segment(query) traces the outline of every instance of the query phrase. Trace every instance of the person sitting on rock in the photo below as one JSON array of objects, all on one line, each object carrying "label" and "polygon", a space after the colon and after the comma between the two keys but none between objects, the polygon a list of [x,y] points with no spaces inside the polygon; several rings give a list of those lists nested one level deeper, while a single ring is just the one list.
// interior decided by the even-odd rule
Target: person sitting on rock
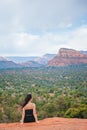
[{"label": "person sitting on rock", "polygon": [[37,118],[36,110],[36,106],[35,103],[32,102],[32,95],[31,94],[27,94],[27,95],[22,106],[22,116],[21,123],[35,122],[38,123],[39,122]]}]

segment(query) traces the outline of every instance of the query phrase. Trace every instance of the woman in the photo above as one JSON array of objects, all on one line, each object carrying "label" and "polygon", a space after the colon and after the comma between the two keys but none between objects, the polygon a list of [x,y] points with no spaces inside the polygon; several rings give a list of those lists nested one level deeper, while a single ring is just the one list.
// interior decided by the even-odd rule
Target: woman
[{"label": "woman", "polygon": [[39,123],[38,122],[36,111],[36,106],[33,102],[32,104],[32,95],[30,94],[29,93],[26,97],[24,102],[22,106],[22,118],[21,123],[35,122]]}]

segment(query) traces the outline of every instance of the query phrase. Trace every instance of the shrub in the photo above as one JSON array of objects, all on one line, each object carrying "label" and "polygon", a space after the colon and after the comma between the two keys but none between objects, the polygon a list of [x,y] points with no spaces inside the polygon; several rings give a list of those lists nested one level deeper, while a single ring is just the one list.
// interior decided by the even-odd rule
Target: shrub
[{"label": "shrub", "polygon": [[79,116],[79,112],[80,112],[78,108],[69,108],[65,113],[65,115],[63,116],[73,118],[78,118]]},{"label": "shrub", "polygon": [[87,106],[85,104],[84,107],[81,106],[77,108],[69,108],[65,113],[64,117],[77,118],[87,118]]}]

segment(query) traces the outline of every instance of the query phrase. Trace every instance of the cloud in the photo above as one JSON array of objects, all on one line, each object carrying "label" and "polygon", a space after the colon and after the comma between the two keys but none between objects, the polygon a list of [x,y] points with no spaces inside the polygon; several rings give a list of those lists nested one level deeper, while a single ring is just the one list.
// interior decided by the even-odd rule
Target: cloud
[{"label": "cloud", "polygon": [[86,26],[82,26],[79,28],[75,30],[70,34],[70,38],[68,42],[70,47],[73,48],[74,48],[78,50],[83,50],[81,49],[86,50],[87,50],[87,24]]},{"label": "cloud", "polygon": [[81,0],[80,1],[76,0],[43,0],[23,0],[2,0],[4,1],[0,1],[0,15],[1,19],[0,26],[1,24],[0,30],[11,32],[15,31],[26,31],[34,29],[40,30],[44,30],[46,28],[50,29],[57,28],[61,25],[61,22],[64,25],[66,25],[66,23],[71,23],[76,19],[77,19],[84,14],[87,14],[87,2],[84,0],[83,1]]},{"label": "cloud", "polygon": [[[56,53],[60,47],[66,47],[78,49],[87,49],[87,37],[86,39],[87,33],[87,27],[82,25],[87,24],[87,4],[86,0],[35,0],[2,0],[4,1],[0,1],[0,55],[42,55],[45,53]],[[75,24],[76,21],[76,26]]]},{"label": "cloud", "polygon": [[[33,29],[31,28],[38,29],[44,29],[45,27],[52,28],[57,28],[60,24],[61,23],[73,23],[71,22],[75,20],[73,19],[80,18],[78,17],[84,14],[82,13],[86,14],[85,13],[87,14],[86,5],[86,3],[82,4],[81,2],[78,2],[78,0],[50,0],[52,1],[48,0],[36,0],[38,1],[33,0],[32,2],[29,1],[24,3],[24,5],[22,2],[21,10],[25,11],[22,13],[26,15],[22,15],[21,18],[22,23],[25,27],[25,29],[27,25],[28,29]],[[26,6],[26,10],[25,8]],[[20,12],[19,13],[20,15]]]},{"label": "cloud", "polygon": [[73,30],[69,30],[61,33],[59,32],[60,33],[49,32],[41,34],[35,35],[37,34],[23,33],[15,33],[4,38],[1,39],[5,39],[4,40],[2,45],[0,45],[0,51],[1,53],[6,55],[5,51],[6,52],[8,53],[6,54],[15,55],[25,56],[34,55],[34,56],[36,55],[40,56],[46,53],[57,53],[59,48],[63,47],[68,48],[79,50],[87,50],[87,26],[85,25],[86,26],[81,26]]}]

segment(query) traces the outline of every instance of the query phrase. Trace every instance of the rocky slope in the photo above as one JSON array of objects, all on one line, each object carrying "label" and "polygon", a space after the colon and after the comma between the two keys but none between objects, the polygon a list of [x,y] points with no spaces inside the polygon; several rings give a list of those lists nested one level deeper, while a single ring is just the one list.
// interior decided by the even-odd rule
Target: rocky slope
[{"label": "rocky slope", "polygon": [[46,54],[36,60],[39,64],[46,65],[47,64],[49,60],[53,59],[56,55],[57,54]]},{"label": "rocky slope", "polygon": [[54,117],[56,118],[50,118],[42,120],[37,124],[38,123],[28,123],[24,124],[16,123],[12,123],[4,124],[6,123],[0,124],[0,130],[87,130],[87,119],[76,119],[72,118],[74,119],[66,118],[60,118]]},{"label": "rocky slope", "polygon": [[40,67],[44,65],[37,63],[39,62],[33,61],[29,61],[27,62],[19,64],[25,67]]},{"label": "rocky slope", "polygon": [[83,64],[87,63],[87,54],[83,54],[79,51],[73,50],[74,49],[61,48],[58,53],[53,59],[48,62],[48,66],[63,66],[77,64]]},{"label": "rocky slope", "polygon": [[15,68],[19,68],[22,67],[22,66],[11,61],[0,61],[0,69]]}]

